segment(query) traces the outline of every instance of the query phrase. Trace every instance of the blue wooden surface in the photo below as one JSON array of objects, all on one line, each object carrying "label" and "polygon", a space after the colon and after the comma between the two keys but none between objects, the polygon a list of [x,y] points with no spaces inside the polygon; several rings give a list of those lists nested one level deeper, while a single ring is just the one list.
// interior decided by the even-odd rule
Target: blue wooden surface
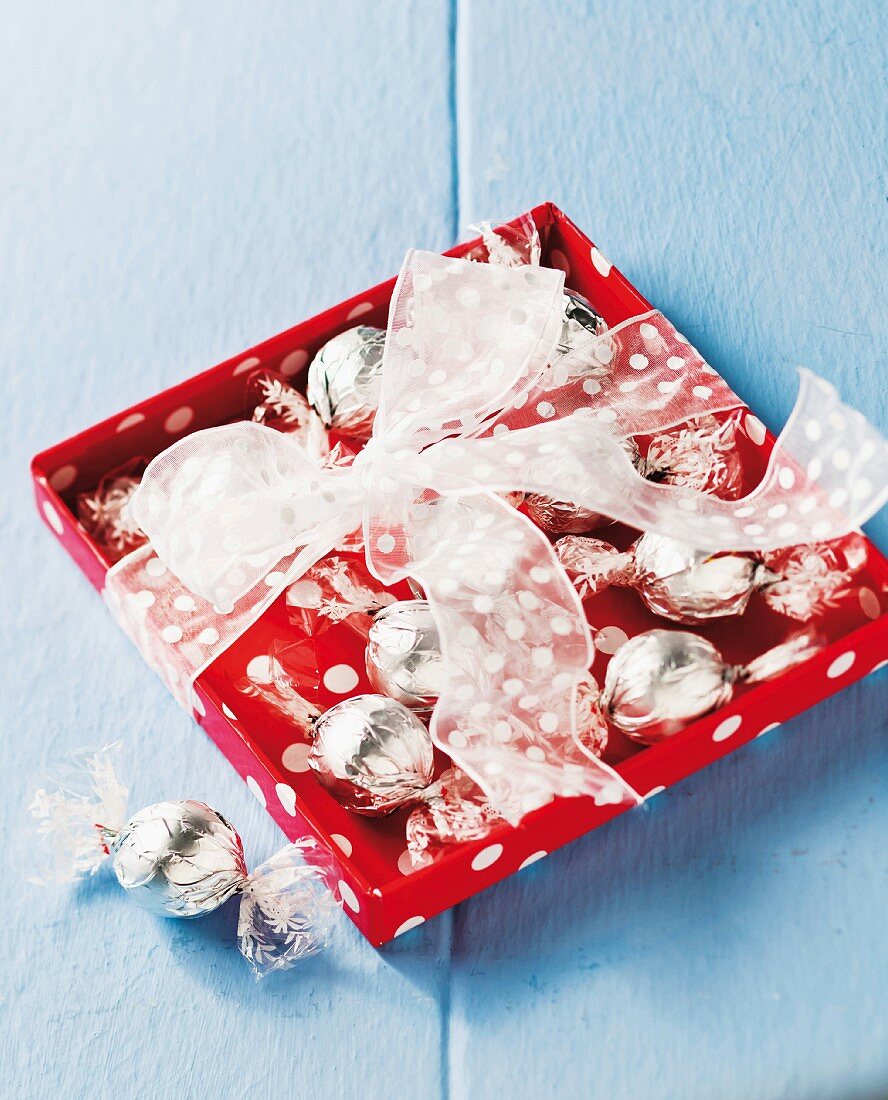
[{"label": "blue wooden surface", "polygon": [[[233,911],[189,925],[155,923],[130,906],[105,875],[74,891],[41,891],[22,882],[23,804],[42,763],[68,748],[119,736],[126,740],[134,807],[165,797],[194,796],[219,806],[243,831],[252,862],[273,852],[281,836],[214,748],[168,699],[32,512],[25,469],[29,454],[394,272],[408,244],[442,248],[473,218],[513,214],[545,198],[557,200],[646,295],[669,314],[773,428],[791,405],[796,361],[822,372],[887,428],[884,370],[884,19],[877,5],[707,3],[451,3],[3,4],[0,49],[0,346],[7,445],[2,451],[4,556],[0,800],[8,862],[0,892],[4,936],[0,1062],[10,1095],[21,1097],[309,1097],[370,1096],[868,1100],[888,1093],[885,942],[886,676],[872,677],[576,844],[376,953],[344,921],[334,952],[256,987],[232,946]],[[885,548],[884,516],[871,529]]]}]

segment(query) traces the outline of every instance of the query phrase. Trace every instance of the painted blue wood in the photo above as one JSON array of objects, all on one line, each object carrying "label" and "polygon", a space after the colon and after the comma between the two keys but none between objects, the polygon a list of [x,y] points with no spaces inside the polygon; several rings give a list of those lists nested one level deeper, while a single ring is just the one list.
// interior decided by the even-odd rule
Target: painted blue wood
[{"label": "painted blue wood", "polygon": [[[33,452],[390,275],[414,240],[442,248],[452,240],[449,9],[442,3],[371,10],[355,4],[279,4],[9,5],[4,12],[0,67],[0,205],[3,411],[8,423],[3,451],[5,584],[3,589],[2,832],[21,856],[24,802],[43,761],[74,746],[121,736],[126,744],[134,809],[163,797],[197,797],[220,808],[242,831],[252,864],[279,848],[282,836],[218,751],[164,693],[53,540],[34,520],[26,467]],[[73,891],[30,888],[11,870],[3,876],[3,999],[0,1053],[5,1095],[27,1098],[328,1097],[359,1092],[382,1096],[390,1080],[411,1096],[443,1096],[440,1037],[445,1027],[448,924],[442,921],[382,957],[343,919],[337,949],[284,980],[256,986],[233,944],[235,909],[187,926],[147,920],[105,875]]]},{"label": "painted blue wood", "polygon": [[[885,804],[876,800],[886,774],[886,683],[884,671],[787,725],[456,912],[451,977],[451,1094],[708,1100],[873,1097],[888,1094],[883,949]],[[460,212],[462,221],[555,199],[645,294],[680,326],[772,427],[780,427],[795,394],[794,364],[805,363],[830,379],[888,429],[883,272],[886,241],[881,163],[886,133],[879,73],[886,43],[884,10],[850,3],[785,5],[652,3],[522,4],[498,1],[461,5],[458,29]],[[884,548],[888,529],[885,515],[870,526]]]},{"label": "painted blue wood", "polygon": [[9,442],[3,453],[4,614],[0,810],[11,857],[0,898],[5,935],[0,1060],[12,1096],[329,1098],[352,1094],[436,1097],[871,1098],[888,1090],[881,913],[884,909],[885,674],[859,685],[561,853],[375,953],[344,921],[335,952],[257,987],[232,946],[233,911],[190,925],[157,924],[132,908],[105,876],[71,892],[38,891],[19,877],[27,856],[22,807],[42,762],[71,747],[118,735],[126,739],[134,807],[165,796],[197,796],[220,807],[243,831],[252,863],[274,851],[280,835],[219,754],[162,692],[32,513],[25,471],[30,453],[393,272],[408,244],[442,248],[472,218],[511,214],[545,198],[557,200],[646,294],[670,314],[774,427],[792,400],[791,363],[806,362],[847,389],[886,427],[879,270],[886,254],[880,173],[886,126],[878,74],[886,39],[876,6],[800,5],[571,4],[463,2],[417,4],[5,5],[0,63],[1,388]]}]

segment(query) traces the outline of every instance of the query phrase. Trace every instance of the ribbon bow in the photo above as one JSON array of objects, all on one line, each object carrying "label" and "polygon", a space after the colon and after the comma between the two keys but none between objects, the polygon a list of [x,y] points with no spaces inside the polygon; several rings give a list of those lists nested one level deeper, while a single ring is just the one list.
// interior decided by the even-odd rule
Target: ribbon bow
[{"label": "ribbon bow", "polygon": [[[449,679],[430,722],[433,738],[512,822],[556,795],[592,794],[598,802],[619,802],[639,796],[584,746],[574,724],[575,695],[595,651],[582,607],[546,536],[497,494],[520,489],[569,500],[645,530],[663,532],[708,549],[757,549],[843,534],[856,522],[839,509],[854,504],[856,516],[876,509],[871,463],[884,473],[886,446],[860,415],[841,405],[831,387],[804,373],[801,396],[787,432],[795,447],[777,446],[762,484],[743,501],[727,502],[646,481],[636,472],[619,442],[622,436],[649,433],[704,413],[737,407],[739,400],[660,313],[633,318],[592,341],[581,362],[554,354],[562,323],[563,273],[539,267],[506,269],[415,251],[408,253],[392,298],[384,358],[381,401],[372,438],[350,467],[322,467],[289,437],[248,422],[200,431],[177,442],[150,464],[130,507],[157,555],[189,591],[206,602],[209,626],[178,642],[193,670],[206,665],[286,587],[361,525],[369,569],[386,585],[410,575],[422,584],[437,622]],[[159,657],[143,633],[141,645],[182,697],[182,662]],[[118,607],[133,587],[111,573]],[[821,487],[804,482],[825,474]]]}]

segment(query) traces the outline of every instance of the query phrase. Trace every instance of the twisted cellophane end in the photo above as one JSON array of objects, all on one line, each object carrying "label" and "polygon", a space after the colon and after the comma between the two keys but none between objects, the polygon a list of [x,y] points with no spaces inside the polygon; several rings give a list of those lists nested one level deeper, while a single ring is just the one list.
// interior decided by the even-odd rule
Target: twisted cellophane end
[{"label": "twisted cellophane end", "polygon": [[35,848],[30,881],[40,884],[53,885],[73,882],[95,873],[110,854],[110,844],[125,822],[128,788],[121,776],[122,745],[120,741],[95,749],[80,750],[61,760],[47,776],[44,785],[37,790],[29,807],[40,842]]},{"label": "twisted cellophane end", "polygon": [[770,551],[762,555],[767,578],[762,586],[762,596],[771,608],[781,614],[801,622],[806,622],[822,614],[849,594],[851,580],[866,563],[867,555],[866,541],[859,532],[854,531],[845,536],[828,542],[802,545]]},{"label": "twisted cellophane end", "polygon": [[556,555],[570,578],[582,599],[595,595],[611,585],[631,586],[636,578],[633,551],[622,552],[607,542],[585,536],[565,535],[555,543]]},{"label": "twisted cellophane end", "polygon": [[336,865],[332,856],[313,837],[303,837],[278,852],[249,875],[242,889],[237,932],[239,947],[258,980],[276,971],[286,970],[329,946],[339,907]]},{"label": "twisted cellophane end", "polygon": [[407,846],[413,866],[419,868],[430,865],[441,851],[453,844],[476,841],[486,836],[494,826],[503,820],[502,816],[492,807],[483,791],[472,779],[458,768],[452,766],[422,794],[422,803],[413,810],[406,825]]},{"label": "twisted cellophane end", "polygon": [[372,577],[363,561],[353,557],[330,554],[307,570],[300,578],[288,587],[286,599],[290,621],[307,633],[316,635],[331,626],[343,622],[365,637],[373,615],[396,600]]},{"label": "twisted cellophane end", "polygon": [[469,226],[470,231],[478,232],[482,239],[482,243],[469,253],[465,258],[489,263],[495,266],[507,267],[538,266],[541,258],[541,244],[538,230],[531,216],[527,214],[522,217],[516,225],[504,225],[494,228],[491,222],[485,221]]},{"label": "twisted cellophane end", "polygon": [[659,433],[651,439],[646,456],[639,466],[639,472],[649,480],[688,488],[727,500],[737,499],[743,491],[743,475],[741,458],[736,446],[737,418],[733,417],[721,422],[714,416],[702,416],[680,427]]},{"label": "twisted cellophane end", "polygon": [[825,640],[812,628],[807,628],[791,636],[787,640],[765,652],[743,666],[736,666],[730,670],[734,682],[758,683],[772,679],[811,658],[824,648]]}]

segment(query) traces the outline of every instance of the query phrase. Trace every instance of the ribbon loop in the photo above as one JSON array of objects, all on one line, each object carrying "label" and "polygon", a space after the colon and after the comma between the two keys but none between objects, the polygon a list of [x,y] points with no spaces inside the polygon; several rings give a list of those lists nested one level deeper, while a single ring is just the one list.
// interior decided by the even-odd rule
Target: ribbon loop
[{"label": "ribbon loop", "polygon": [[355,474],[347,469],[323,468],[288,436],[249,422],[201,431],[183,438],[151,462],[130,505],[136,522],[145,531],[158,555],[188,589],[220,608],[228,609],[266,578],[282,559],[303,547],[324,546],[359,526],[361,517],[361,495]]}]

